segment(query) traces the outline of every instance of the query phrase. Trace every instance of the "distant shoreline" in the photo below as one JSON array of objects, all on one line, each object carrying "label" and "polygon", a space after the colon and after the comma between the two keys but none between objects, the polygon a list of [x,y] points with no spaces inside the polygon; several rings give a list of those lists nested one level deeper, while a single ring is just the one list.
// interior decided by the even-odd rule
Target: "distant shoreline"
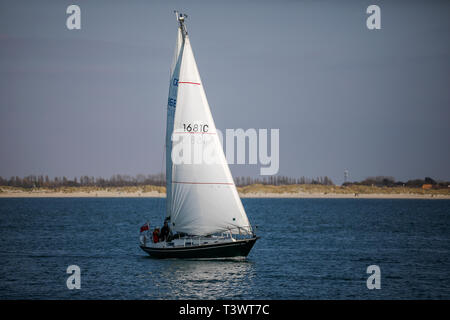
[{"label": "distant shoreline", "polygon": [[337,194],[309,193],[296,193],[290,194],[286,193],[282,194],[268,193],[263,194],[240,194],[240,198],[284,198],[307,199],[446,199],[450,200],[450,195],[437,195],[423,194],[425,195],[417,194],[359,194],[355,196],[354,194]]},{"label": "distant shoreline", "polygon": [[[297,188],[290,186],[282,186],[253,185],[244,187],[238,187],[239,194],[241,198],[308,198],[331,199],[437,199],[450,199],[450,190],[431,190],[387,188],[374,188],[354,190],[350,188],[335,186],[319,186],[297,185]],[[0,187],[0,198],[166,198],[165,189],[162,187],[147,187],[99,188],[91,187],[81,188],[45,189],[40,188],[29,190],[25,190],[21,188],[5,187]]]}]

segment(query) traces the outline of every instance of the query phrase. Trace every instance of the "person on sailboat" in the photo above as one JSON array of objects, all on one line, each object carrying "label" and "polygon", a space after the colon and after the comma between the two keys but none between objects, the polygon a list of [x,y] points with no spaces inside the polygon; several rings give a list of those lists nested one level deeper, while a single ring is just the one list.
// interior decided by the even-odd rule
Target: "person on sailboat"
[{"label": "person on sailboat", "polygon": [[170,233],[170,227],[169,229],[167,218],[164,222],[164,226],[162,228],[160,232],[160,237],[161,241],[167,241],[169,237]]},{"label": "person on sailboat", "polygon": [[160,231],[159,233],[159,228],[155,228],[152,235],[153,237],[153,241],[154,243],[158,243],[159,241],[159,237]]}]

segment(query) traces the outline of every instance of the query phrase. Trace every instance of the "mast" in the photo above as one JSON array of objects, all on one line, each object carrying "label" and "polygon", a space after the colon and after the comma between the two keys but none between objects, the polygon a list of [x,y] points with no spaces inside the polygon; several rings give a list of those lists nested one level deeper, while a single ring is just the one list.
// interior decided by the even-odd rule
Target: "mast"
[{"label": "mast", "polygon": [[184,20],[187,16],[174,10],[179,26],[177,33],[177,38],[173,60],[170,72],[170,78],[167,111],[166,138],[165,148],[166,156],[166,219],[170,220],[172,209],[172,179],[173,163],[171,158],[172,144],[172,139],[171,139],[174,128],[174,119],[177,102],[178,84],[181,61],[183,53],[185,40],[187,33],[186,28],[184,24]]},{"label": "mast", "polygon": [[183,39],[188,35],[186,27],[184,21],[185,23],[185,18],[189,17],[186,14],[180,13],[179,12],[175,10],[174,12],[176,15],[177,20],[179,23],[180,28],[183,36]]}]

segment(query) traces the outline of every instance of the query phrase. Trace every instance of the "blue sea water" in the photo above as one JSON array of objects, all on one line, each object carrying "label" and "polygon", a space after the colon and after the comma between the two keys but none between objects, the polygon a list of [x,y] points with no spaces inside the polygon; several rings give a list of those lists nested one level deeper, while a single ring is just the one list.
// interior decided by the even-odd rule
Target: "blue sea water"
[{"label": "blue sea water", "polygon": [[[153,225],[162,223],[165,199],[141,198],[29,198],[25,199],[0,199],[0,299],[450,299],[450,200],[320,199],[242,199],[251,223],[257,225],[260,237],[246,260],[156,260],[148,257],[138,246],[139,227],[148,219]],[[69,265],[78,265],[81,269],[81,290],[68,290],[66,284],[69,275],[65,272]],[[379,265],[381,272],[381,289],[369,290],[365,284],[369,275],[365,272],[369,265]]]}]

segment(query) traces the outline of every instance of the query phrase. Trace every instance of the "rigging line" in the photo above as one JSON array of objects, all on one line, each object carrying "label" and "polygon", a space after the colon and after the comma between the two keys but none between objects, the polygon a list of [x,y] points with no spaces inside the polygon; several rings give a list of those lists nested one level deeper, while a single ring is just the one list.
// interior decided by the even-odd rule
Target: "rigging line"
[{"label": "rigging line", "polygon": [[[166,137],[164,137],[164,141],[162,153],[162,160],[160,170],[160,190],[158,191],[161,191],[163,184],[163,177],[165,176],[164,171],[164,165],[166,149]],[[166,116],[167,118],[167,110],[168,106],[164,106],[163,108],[164,112],[162,112],[163,116],[163,119],[161,123],[165,123],[164,122],[165,119],[167,121]],[[162,211],[162,204],[164,200],[161,196],[158,202],[158,212]],[[170,75],[171,75],[171,71],[169,71],[169,78],[171,78]],[[167,198],[167,187],[166,189],[166,200]],[[164,216],[165,218],[165,214],[164,212]],[[167,127],[167,122],[166,124]],[[167,202],[166,205],[167,207]]]},{"label": "rigging line", "polygon": [[[163,177],[165,176],[163,169],[164,169],[165,153],[166,149],[166,142],[163,143],[163,151],[160,174],[160,191],[162,191],[162,186],[163,188],[164,181]],[[159,206],[158,211],[162,211],[162,204],[164,200],[164,198],[160,197]],[[166,191],[166,200],[167,198],[167,189]],[[164,215],[165,217],[165,212]],[[165,139],[163,140],[165,141]]]}]

